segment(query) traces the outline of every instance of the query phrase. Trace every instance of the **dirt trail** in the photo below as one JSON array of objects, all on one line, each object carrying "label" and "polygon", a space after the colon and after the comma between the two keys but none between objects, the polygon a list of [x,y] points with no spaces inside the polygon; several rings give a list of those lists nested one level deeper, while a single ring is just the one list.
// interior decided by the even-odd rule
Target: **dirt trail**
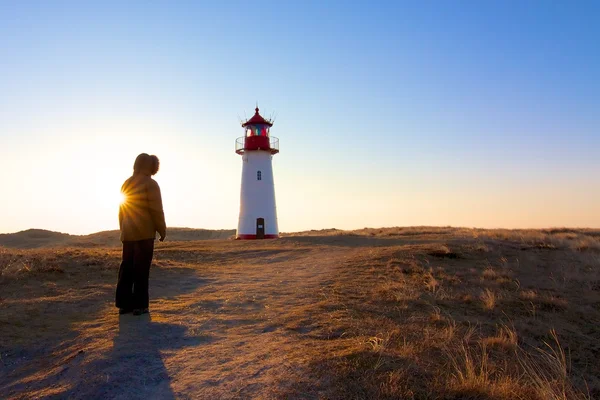
[{"label": "dirt trail", "polygon": [[[139,317],[131,315],[118,316],[111,304],[111,292],[107,291],[101,300],[105,304],[100,311],[72,327],[76,334],[73,339],[64,341],[41,359],[37,357],[19,367],[9,377],[13,383],[3,388],[12,399],[26,393],[27,397],[104,398],[158,398],[234,398],[277,397],[285,392],[286,386],[295,375],[302,375],[307,360],[303,356],[303,347],[310,345],[303,337],[310,334],[311,307],[322,298],[322,288],[331,283],[339,263],[352,252],[345,248],[295,246],[272,249],[244,247],[220,256],[190,250],[185,246],[174,245],[157,251],[157,263],[161,266],[151,270],[151,314]],[[177,269],[179,277],[169,273],[169,269]]]}]

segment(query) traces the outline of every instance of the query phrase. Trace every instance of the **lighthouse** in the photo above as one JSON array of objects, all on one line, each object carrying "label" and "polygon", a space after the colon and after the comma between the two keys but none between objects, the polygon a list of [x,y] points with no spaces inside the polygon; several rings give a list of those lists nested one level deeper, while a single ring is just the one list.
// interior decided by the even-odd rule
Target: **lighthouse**
[{"label": "lighthouse", "polygon": [[273,121],[264,119],[260,114],[257,106],[254,116],[242,123],[245,134],[236,140],[235,152],[242,156],[242,173],[239,218],[236,239],[263,239],[278,238],[279,234],[277,218],[272,161],[273,156],[279,152],[279,142],[278,138],[270,136],[270,129],[273,125]]}]

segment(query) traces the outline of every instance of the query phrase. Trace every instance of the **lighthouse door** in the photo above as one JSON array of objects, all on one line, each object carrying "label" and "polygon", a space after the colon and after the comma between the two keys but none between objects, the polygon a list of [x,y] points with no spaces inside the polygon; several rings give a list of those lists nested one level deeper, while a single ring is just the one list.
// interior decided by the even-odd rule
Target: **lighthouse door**
[{"label": "lighthouse door", "polygon": [[265,231],[264,218],[257,218],[256,225],[256,238],[259,239],[264,239],[265,235]]}]

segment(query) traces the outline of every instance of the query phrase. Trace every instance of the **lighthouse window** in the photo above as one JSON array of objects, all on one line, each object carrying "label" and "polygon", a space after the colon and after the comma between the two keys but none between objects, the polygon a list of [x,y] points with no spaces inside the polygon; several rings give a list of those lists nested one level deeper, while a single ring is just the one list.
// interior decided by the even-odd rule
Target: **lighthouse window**
[{"label": "lighthouse window", "polygon": [[262,180],[262,175],[261,171],[257,171],[257,180]]}]

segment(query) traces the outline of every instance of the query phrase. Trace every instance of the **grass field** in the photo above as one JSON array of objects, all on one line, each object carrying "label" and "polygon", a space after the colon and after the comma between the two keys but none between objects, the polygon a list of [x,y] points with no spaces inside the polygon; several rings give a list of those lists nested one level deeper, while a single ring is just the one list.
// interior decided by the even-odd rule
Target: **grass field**
[{"label": "grass field", "polygon": [[151,314],[143,317],[118,316],[112,302],[120,256],[120,247],[55,246],[24,249],[0,247],[0,398],[231,399],[241,398],[284,399],[600,399],[600,231],[560,229],[518,231],[415,227],[347,231],[327,230],[287,234],[279,240],[263,241],[205,240],[157,243],[150,281]]}]

